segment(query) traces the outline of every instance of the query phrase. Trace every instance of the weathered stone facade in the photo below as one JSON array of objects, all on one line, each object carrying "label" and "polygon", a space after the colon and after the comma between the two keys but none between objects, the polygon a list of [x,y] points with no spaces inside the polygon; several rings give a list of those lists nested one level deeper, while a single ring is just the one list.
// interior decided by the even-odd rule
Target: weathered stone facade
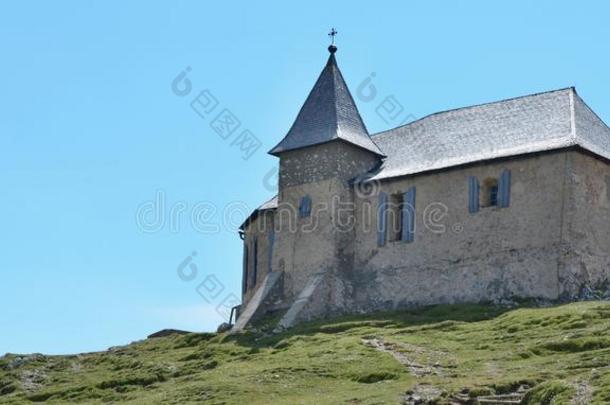
[{"label": "weathered stone facade", "polygon": [[[248,321],[269,311],[286,311],[278,326],[289,327],[296,322],[345,313],[367,312],[442,303],[501,301],[519,299],[566,300],[595,295],[606,290],[610,275],[610,166],[608,158],[589,145],[610,143],[610,131],[578,97],[572,89],[522,99],[521,107],[512,99],[508,109],[494,103],[488,117],[484,108],[463,112],[466,121],[489,122],[490,130],[503,131],[514,138],[514,147],[523,153],[498,153],[491,140],[479,148],[468,161],[437,168],[453,142],[471,140],[447,131],[447,143],[421,146],[438,149],[438,161],[429,162],[433,169],[399,173],[392,162],[392,176],[384,176],[384,161],[392,153],[387,136],[401,137],[402,133],[371,137],[374,148],[356,137],[369,135],[363,125],[313,143],[306,139],[308,132],[322,129],[314,117],[303,117],[303,111],[314,110],[309,99],[288,136],[272,153],[280,158],[279,195],[257,211],[244,224],[244,287],[242,313],[248,309]],[[325,112],[331,107],[341,111],[328,126],[342,128],[341,118],[352,124],[361,118],[345,117],[358,112],[344,83],[326,90],[330,95],[326,98],[319,88],[342,79],[332,56],[313,90],[315,100]],[[544,120],[554,123],[547,142],[528,143],[527,127],[504,128],[497,111],[515,121],[514,114],[543,111],[550,98],[557,112],[525,119],[545,127]],[[452,126],[459,111],[447,113]],[[402,199],[410,189],[413,206]],[[595,131],[595,140],[586,140],[587,132]],[[310,209],[303,208],[304,198],[310,201]],[[565,131],[565,143],[557,131]],[[582,119],[575,113],[580,107]],[[437,114],[434,120],[443,122]],[[337,96],[336,91],[348,92]]]}]

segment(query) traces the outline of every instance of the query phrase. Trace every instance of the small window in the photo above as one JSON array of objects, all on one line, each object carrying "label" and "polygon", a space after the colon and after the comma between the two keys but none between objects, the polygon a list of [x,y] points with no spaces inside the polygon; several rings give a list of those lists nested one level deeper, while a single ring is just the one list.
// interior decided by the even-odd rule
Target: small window
[{"label": "small window", "polygon": [[491,185],[489,191],[489,205],[492,206],[497,206],[497,205],[498,199],[497,201],[498,193],[498,186],[496,185]]},{"label": "small window", "polygon": [[299,214],[300,218],[306,218],[310,216],[311,212],[311,199],[309,196],[305,196],[301,198],[299,208]]},{"label": "small window", "polygon": [[405,193],[391,195],[389,199],[390,201],[387,208],[388,238],[389,242],[413,242],[415,229],[415,187],[410,187]]},{"label": "small window", "polygon": [[487,178],[483,183],[480,194],[480,207],[490,207],[498,205],[498,180],[494,178]]}]

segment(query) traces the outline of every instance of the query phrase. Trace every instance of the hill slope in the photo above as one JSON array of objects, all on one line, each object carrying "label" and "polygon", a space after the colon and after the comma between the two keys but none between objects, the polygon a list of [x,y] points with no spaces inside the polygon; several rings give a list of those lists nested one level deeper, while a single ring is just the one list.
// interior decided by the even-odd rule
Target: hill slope
[{"label": "hill slope", "polygon": [[273,403],[288,404],[368,404],[414,402],[419,398],[436,398],[437,403],[466,403],[470,398],[518,392],[513,399],[514,404],[531,386],[522,403],[610,403],[610,302],[587,302],[548,308],[524,308],[507,311],[497,307],[474,305],[437,306],[416,311],[377,314],[308,324],[278,335],[266,334],[264,324],[257,331],[241,335],[192,334],[150,339],[103,352],[69,356],[9,355],[0,358],[0,403],[16,404],[48,401],[52,403],[99,403],[103,402],[253,404]]}]

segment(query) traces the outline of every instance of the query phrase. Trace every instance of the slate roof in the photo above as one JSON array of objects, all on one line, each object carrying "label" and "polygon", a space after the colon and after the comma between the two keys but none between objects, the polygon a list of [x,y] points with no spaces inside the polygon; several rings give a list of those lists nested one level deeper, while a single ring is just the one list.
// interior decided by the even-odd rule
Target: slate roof
[{"label": "slate roof", "polygon": [[384,155],[370,137],[342,75],[337,65],[334,53],[335,48],[331,53],[325,66],[297,116],[295,121],[287,134],[278,145],[273,148],[269,153],[277,156],[279,153],[328,142],[336,139],[340,139],[370,151],[378,155]]},{"label": "slate roof", "polygon": [[370,179],[377,180],[425,172],[480,161],[574,146],[578,146],[610,160],[610,130],[576,93],[574,87],[558,90],[432,114],[403,126],[373,135],[373,139],[387,156],[379,170]]},{"label": "slate roof", "polygon": [[239,229],[242,230],[251,222],[256,219],[261,212],[268,210],[272,210],[278,208],[278,195],[276,195],[261,205],[252,212],[246,219],[242,224]]},{"label": "slate roof", "polygon": [[257,208],[258,211],[262,211],[270,209],[274,209],[278,207],[278,195],[276,195],[267,201]]}]

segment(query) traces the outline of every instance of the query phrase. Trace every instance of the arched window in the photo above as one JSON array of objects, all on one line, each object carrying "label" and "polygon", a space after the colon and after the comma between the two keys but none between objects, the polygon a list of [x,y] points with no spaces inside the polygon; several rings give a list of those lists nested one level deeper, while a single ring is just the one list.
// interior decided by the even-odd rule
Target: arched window
[{"label": "arched window", "polygon": [[498,180],[495,178],[487,178],[483,183],[480,194],[480,206],[485,207],[498,206]]}]

